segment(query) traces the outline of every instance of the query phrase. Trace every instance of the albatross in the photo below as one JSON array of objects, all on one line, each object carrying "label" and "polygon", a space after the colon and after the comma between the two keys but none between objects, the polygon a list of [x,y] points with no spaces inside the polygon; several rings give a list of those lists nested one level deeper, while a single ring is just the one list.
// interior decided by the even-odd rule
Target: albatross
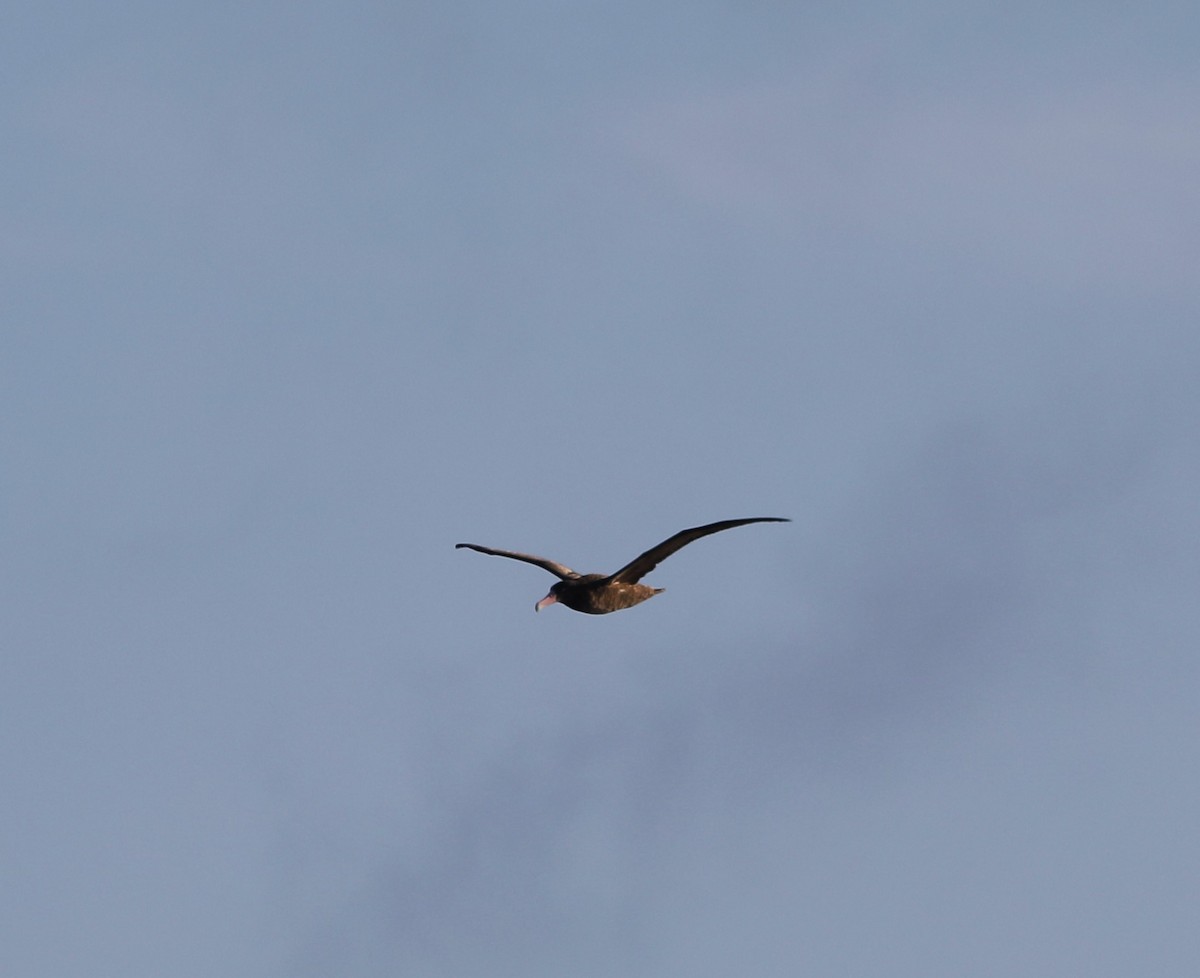
[{"label": "albatross", "polygon": [[610,576],[596,573],[583,575],[560,563],[538,556],[464,543],[457,544],[456,549],[465,548],[489,555],[509,558],[536,565],[561,579],[551,587],[550,592],[535,604],[535,612],[557,602],[573,610],[592,615],[605,614],[635,606],[665,590],[638,583],[642,577],[651,571],[662,561],[690,543],[702,537],[742,525],[765,522],[790,522],[787,518],[757,517],[721,521],[681,531],[643,553]]}]

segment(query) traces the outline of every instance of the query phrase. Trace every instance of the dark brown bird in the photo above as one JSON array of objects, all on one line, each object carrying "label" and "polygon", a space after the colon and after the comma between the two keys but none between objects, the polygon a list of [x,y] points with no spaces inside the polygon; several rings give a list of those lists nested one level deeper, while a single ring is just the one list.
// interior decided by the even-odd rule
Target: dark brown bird
[{"label": "dark brown bird", "polygon": [[485,554],[512,558],[541,567],[560,578],[547,595],[535,604],[535,612],[553,603],[560,603],[576,611],[599,615],[632,607],[665,590],[638,583],[640,579],[668,557],[686,545],[702,537],[741,525],[762,522],[789,522],[784,518],[761,517],[728,520],[683,530],[642,554],[612,575],[593,574],[581,575],[562,564],[538,556],[489,548],[473,544],[459,543],[456,548],[467,548]]}]

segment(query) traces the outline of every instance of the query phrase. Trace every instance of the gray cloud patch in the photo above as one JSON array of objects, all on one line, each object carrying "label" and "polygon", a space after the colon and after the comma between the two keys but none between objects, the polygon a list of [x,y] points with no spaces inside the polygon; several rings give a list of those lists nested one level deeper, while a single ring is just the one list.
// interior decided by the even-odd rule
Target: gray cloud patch
[{"label": "gray cloud patch", "polygon": [[[1082,516],[1082,535],[1066,542],[1086,546],[1089,533],[1112,539],[1106,520],[1134,518],[1146,499],[1140,480],[1163,443],[1177,436],[1157,410],[1125,401],[1115,409],[1097,397],[1057,413],[1046,408],[948,425],[880,486],[860,525],[829,526],[821,551],[826,559],[808,565],[797,587],[815,589],[812,612],[785,644],[749,637],[742,647],[677,648],[653,655],[634,671],[641,685],[633,696],[612,687],[599,692],[615,706],[609,717],[559,725],[514,743],[503,761],[445,810],[439,832],[408,842],[320,938],[307,973],[385,974],[397,968],[428,974],[653,974],[663,949],[655,916],[687,886],[718,886],[723,867],[754,856],[755,846],[737,835],[769,811],[785,812],[799,799],[888,780],[917,761],[906,755],[915,736],[972,728],[981,704],[1020,677],[1035,683],[1060,671],[1077,673],[1087,649],[1046,630],[1037,613],[1048,604],[1070,607],[1078,589],[1105,585],[1105,581],[1056,579],[1063,557],[1043,532],[1048,525]],[[722,941],[718,921],[688,923],[701,944]],[[718,852],[693,852],[695,838],[717,839]]]}]

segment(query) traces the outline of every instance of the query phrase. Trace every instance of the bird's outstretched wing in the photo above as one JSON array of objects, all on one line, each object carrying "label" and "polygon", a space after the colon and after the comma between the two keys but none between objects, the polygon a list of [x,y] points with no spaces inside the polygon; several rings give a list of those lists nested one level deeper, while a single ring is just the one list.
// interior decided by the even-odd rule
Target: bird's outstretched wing
[{"label": "bird's outstretched wing", "polygon": [[662,561],[686,545],[702,537],[741,525],[760,522],[790,522],[787,518],[759,517],[727,520],[683,530],[642,554],[609,577],[606,581],[614,583],[635,583],[643,576],[651,571]]},{"label": "bird's outstretched wing", "polygon": [[525,562],[539,567],[555,575],[563,580],[575,578],[579,576],[576,572],[562,564],[538,556],[489,548],[473,544],[459,543],[456,548],[467,548],[484,554],[505,557]]}]

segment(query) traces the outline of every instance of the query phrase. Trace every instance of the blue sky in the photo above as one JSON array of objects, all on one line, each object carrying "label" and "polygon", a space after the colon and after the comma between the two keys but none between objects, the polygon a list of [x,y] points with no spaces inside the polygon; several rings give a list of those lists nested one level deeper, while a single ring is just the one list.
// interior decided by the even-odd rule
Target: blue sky
[{"label": "blue sky", "polygon": [[[0,967],[20,976],[750,975],[1190,976],[1200,958],[1197,748],[1200,364],[1200,81],[1189,5],[598,5],[506,4],[18,5],[2,35],[0,432],[4,650],[0,662]],[[619,616],[532,611],[552,579],[536,568],[452,549],[459,540],[546,554],[584,571],[611,570],[683,526],[751,514],[793,518],[701,540],[653,572],[663,596]]]}]

